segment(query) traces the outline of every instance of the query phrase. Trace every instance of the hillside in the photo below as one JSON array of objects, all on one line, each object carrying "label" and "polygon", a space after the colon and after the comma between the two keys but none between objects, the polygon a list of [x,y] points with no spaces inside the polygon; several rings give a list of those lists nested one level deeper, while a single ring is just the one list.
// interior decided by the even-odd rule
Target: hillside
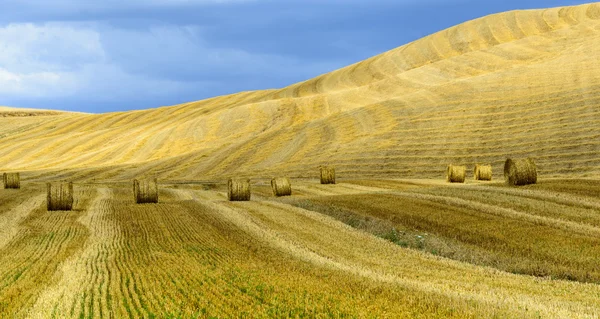
[{"label": "hillside", "polygon": [[280,171],[298,177],[314,176],[315,166],[335,163],[341,176],[441,177],[447,163],[491,162],[498,173],[506,156],[534,156],[543,176],[600,176],[600,125],[599,90],[600,3],[574,7],[500,13],[461,24],[353,65],[283,89],[242,93],[174,106],[148,110],[105,114],[68,114],[39,118],[0,118],[0,170],[76,170],[75,179],[104,178],[125,179],[141,171],[167,179],[213,179],[227,175],[268,176]]},{"label": "hillside", "polygon": [[[600,41],[600,3],[583,6],[503,13],[464,23],[362,62],[283,89],[241,93],[157,109],[105,114],[88,114],[0,107],[0,172],[21,171],[21,185],[7,181],[0,189],[0,318],[574,318],[600,318],[600,138],[600,79],[597,64]],[[502,164],[506,157],[535,156],[540,175],[537,184],[513,187],[502,182]],[[158,203],[137,204],[133,199],[132,177],[158,175],[158,186],[140,188],[157,190]],[[233,175],[252,177],[250,201],[229,201],[225,179]],[[72,210],[48,211],[47,181],[73,180],[64,193],[51,192],[52,199],[72,203]],[[470,165],[466,183],[447,183],[443,178],[447,163]],[[266,176],[290,175],[292,196],[275,197]],[[492,181],[474,181],[470,169],[475,162],[492,162],[495,176]],[[321,164],[334,164],[339,178],[336,184],[321,185],[316,177]]]},{"label": "hillside", "polygon": [[59,115],[65,113],[60,111],[48,110],[25,108],[19,108],[0,106],[0,117],[23,117],[36,116]]}]

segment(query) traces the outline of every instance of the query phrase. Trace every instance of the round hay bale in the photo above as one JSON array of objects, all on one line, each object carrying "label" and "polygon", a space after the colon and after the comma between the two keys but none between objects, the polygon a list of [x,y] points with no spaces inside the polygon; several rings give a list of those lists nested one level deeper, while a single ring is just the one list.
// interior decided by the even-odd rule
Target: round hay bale
[{"label": "round hay bale", "polygon": [[4,188],[7,189],[20,189],[20,174],[18,173],[3,173],[3,180]]},{"label": "round hay bale", "polygon": [[139,180],[134,178],[133,184],[133,188],[134,200],[137,204],[150,203],[158,203],[158,186],[157,179],[156,178],[152,179],[143,179]]},{"label": "round hay bale", "polygon": [[274,178],[271,180],[271,184],[273,191],[273,192],[276,197],[285,196],[289,196],[292,194],[291,183],[289,178],[285,177],[277,177],[279,178]]},{"label": "round hay bale", "polygon": [[231,179],[231,177],[228,181],[228,201],[249,201],[251,197],[250,180],[248,179]]},{"label": "round hay bale", "polygon": [[492,166],[490,165],[484,165],[476,164],[474,170],[474,180],[491,181],[492,179]]},{"label": "round hay bale", "polygon": [[446,173],[446,178],[448,182],[453,183],[464,183],[465,179],[466,171],[466,167],[462,166],[448,165]]},{"label": "round hay bale", "polygon": [[72,210],[73,202],[73,182],[59,182],[57,183],[47,183],[47,211],[68,211]]},{"label": "round hay bale", "polygon": [[504,168],[504,173],[505,179],[507,184],[517,186],[522,185],[535,184],[537,181],[537,168],[533,159],[529,158],[515,160],[508,158],[505,163]]},{"label": "round hay bale", "polygon": [[335,175],[335,168],[333,167],[321,167],[320,170],[320,174],[321,174],[320,178],[321,184],[336,184]]}]

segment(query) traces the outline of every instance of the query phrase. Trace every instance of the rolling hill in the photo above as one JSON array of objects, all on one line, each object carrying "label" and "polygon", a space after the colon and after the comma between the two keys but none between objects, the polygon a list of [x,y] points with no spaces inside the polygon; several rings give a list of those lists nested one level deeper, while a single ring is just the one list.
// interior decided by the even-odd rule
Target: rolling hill
[{"label": "rolling hill", "polygon": [[[20,189],[0,189],[0,318],[598,318],[600,314],[600,123],[598,59],[600,43],[600,3],[581,6],[502,13],[470,21],[342,69],[282,89],[240,93],[186,104],[139,111],[93,114],[0,108],[0,171],[22,172]],[[538,183],[515,188],[502,183],[502,164],[507,157],[534,156],[540,173]],[[494,180],[451,184],[442,180],[447,163],[471,165],[480,162],[493,163]],[[47,211],[47,181],[74,180],[72,211]],[[132,198],[131,178],[158,176],[158,203],[136,204]],[[229,202],[225,180],[231,176],[253,177],[251,201]],[[291,176],[292,196],[274,197],[267,177]],[[339,183],[322,186],[315,177],[322,164],[335,165]]]},{"label": "rolling hill", "polygon": [[232,175],[264,178],[280,172],[296,177],[315,176],[315,168],[322,164],[335,164],[341,177],[375,176],[440,178],[447,163],[468,164],[491,162],[498,173],[506,156],[531,156],[536,158],[542,176],[572,176],[591,177],[600,175],[600,128],[598,47],[600,43],[600,4],[571,7],[500,13],[461,24],[348,67],[282,89],[247,92],[179,105],[148,110],[103,114],[61,114],[53,116],[0,119],[0,170],[31,171],[31,178],[43,178],[45,172],[59,170],[76,180],[103,179],[126,179],[143,172],[164,179],[214,179]]}]

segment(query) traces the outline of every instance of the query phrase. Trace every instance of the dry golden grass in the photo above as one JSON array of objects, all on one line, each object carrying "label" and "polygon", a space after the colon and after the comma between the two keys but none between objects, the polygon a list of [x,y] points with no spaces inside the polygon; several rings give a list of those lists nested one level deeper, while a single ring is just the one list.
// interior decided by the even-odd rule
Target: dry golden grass
[{"label": "dry golden grass", "polygon": [[294,205],[323,213],[402,245],[424,250],[437,255],[472,263],[489,266],[515,273],[587,282],[600,283],[600,273],[595,265],[600,261],[600,217],[597,213],[600,208],[600,202],[597,198],[585,196],[574,197],[569,193],[554,191],[554,187],[589,185],[575,180],[543,183],[553,191],[540,191],[536,189],[511,190],[497,185],[492,187],[473,186],[469,187],[440,187],[401,189],[391,192],[329,197],[316,197],[292,201]]},{"label": "dry golden grass", "polygon": [[[497,317],[592,318],[600,313],[599,286],[580,283],[510,274],[492,269],[430,256],[362,232],[314,211],[321,206],[346,208],[357,215],[368,211],[372,222],[381,217],[414,229],[425,238],[425,248],[432,236],[469,257],[482,256],[489,259],[467,261],[476,265],[492,259],[492,266],[518,273],[539,269],[535,274],[584,281],[597,281],[596,237],[555,226],[524,222],[522,217],[502,210],[528,211],[555,221],[560,217],[547,215],[543,199],[548,195],[557,199],[549,210],[578,225],[600,225],[600,221],[587,207],[600,202],[570,189],[578,189],[578,182],[540,183],[539,188],[515,189],[498,186],[467,185],[463,187],[425,187],[413,184],[396,188],[399,182],[384,183],[387,189],[352,184],[320,185],[317,179],[295,183],[309,195],[295,195],[283,201],[303,200],[316,205],[307,210],[292,207],[269,196],[269,187],[265,185],[264,195],[251,202],[227,202],[227,185],[206,188],[180,184],[175,188],[161,188],[161,205],[141,206],[131,202],[129,188],[125,186],[95,185],[77,187],[74,212],[45,213],[41,188],[30,185],[6,204],[0,204],[0,228],[15,230],[9,239],[0,238],[0,261],[11,266],[0,271],[0,316],[31,317],[120,317],[171,316],[184,318],[235,317],[245,314],[250,317],[369,317]],[[590,198],[584,206],[567,209],[571,196]],[[554,185],[568,188],[566,192],[553,190]],[[374,215],[386,209],[385,215]]]},{"label": "dry golden grass", "polygon": [[[348,67],[282,89],[247,92],[158,109],[104,114],[57,113],[26,116],[31,110],[14,111],[0,108],[0,113],[13,112],[11,116],[0,116],[0,170],[26,172],[27,179],[20,190],[0,190],[0,318],[239,318],[289,317],[294,318],[600,318],[600,214],[600,156],[599,63],[600,3],[583,6],[501,13],[461,24]],[[490,163],[494,172],[502,171],[506,155],[536,158],[538,183],[515,188],[502,183],[467,180],[462,184],[447,184],[442,178],[445,163]],[[69,179],[78,182],[73,194],[72,211],[48,212],[44,209],[44,182]],[[138,176],[156,176],[161,179],[160,204],[138,205],[131,201],[131,180]],[[322,186],[313,168],[334,163],[345,182]],[[271,176],[294,177],[294,196],[272,197]],[[253,201],[229,202],[234,197],[250,198],[249,178],[253,178]],[[238,176],[242,182],[237,186],[220,182],[224,176]]]},{"label": "dry golden grass", "polygon": [[0,106],[0,117],[21,117],[42,116],[59,115],[64,112],[59,111],[47,110],[36,109],[16,108]]},{"label": "dry golden grass", "polygon": [[151,110],[97,114],[62,113],[52,116],[14,117],[0,118],[0,154],[2,169],[26,172],[31,180],[44,180],[49,170],[60,170],[68,180],[130,180],[141,174],[156,176],[162,180],[218,180],[224,176],[267,177],[277,176],[312,177],[315,167],[335,163],[337,173],[349,178],[379,177],[440,178],[447,163],[458,163],[471,167],[477,163],[490,163],[496,172],[501,172],[507,153],[517,158],[535,156],[539,175],[547,177],[571,176],[600,178],[600,158],[596,155],[600,144],[600,111],[596,106],[600,97],[600,84],[597,46],[600,41],[600,4],[555,9],[507,12],[478,19],[450,28],[356,64],[282,89],[247,92]]},{"label": "dry golden grass", "polygon": [[[15,227],[21,231],[5,245],[0,247],[0,262],[9,266],[0,270],[0,316],[40,318],[171,317],[180,318],[241,317],[259,318],[264,317],[357,317],[474,318],[478,317],[551,318],[592,318],[600,314],[599,286],[512,274],[428,255],[354,229],[328,216],[291,206],[274,199],[248,202],[227,202],[224,186],[208,190],[181,185],[176,188],[161,188],[161,204],[142,206],[131,202],[129,187],[83,186],[76,188],[77,201],[73,211],[59,214],[44,211],[40,188],[29,188],[34,204],[20,210],[26,214]],[[341,193],[364,192],[352,205],[360,205],[362,196],[369,196],[376,209],[396,193],[365,193],[361,186],[338,184]],[[20,199],[2,208],[12,214],[19,205]],[[329,197],[335,205],[342,204],[347,195]],[[319,181],[300,182],[306,187]],[[403,202],[410,208],[414,201]],[[432,189],[418,187],[422,192]]]},{"label": "dry golden grass", "polygon": [[[23,310],[30,306],[39,297],[41,292],[53,284],[59,277],[63,276],[59,269],[66,260],[76,252],[80,250],[88,236],[88,229],[78,221],[81,212],[78,210],[88,205],[87,199],[93,195],[93,189],[78,190],[77,197],[84,198],[73,211],[66,211],[59,214],[47,211],[44,202],[45,189],[43,185],[23,187],[21,194],[16,195],[17,199],[7,204],[5,200],[0,202],[0,228],[4,231],[0,232],[0,262],[3,266],[0,270],[0,317],[13,318],[29,317],[23,314]],[[11,234],[10,238],[5,238],[6,232]]]},{"label": "dry golden grass", "polygon": [[[85,244],[77,249],[56,270],[56,275],[45,273],[44,278],[51,282],[34,292],[39,298],[24,299],[18,308],[10,304],[0,313],[36,317],[158,317],[171,316],[184,318],[195,317],[206,318],[214,316],[236,318],[243,316],[254,318],[265,317],[366,317],[375,309],[385,309],[393,314],[426,318],[434,317],[474,317],[478,311],[471,301],[455,299],[433,291],[416,291],[393,282],[388,283],[370,280],[326,267],[316,266],[279,249],[278,245],[286,241],[274,242],[253,232],[259,228],[227,207],[224,202],[182,201],[187,196],[203,196],[199,192],[174,190],[161,195],[164,199],[161,204],[142,207],[131,203],[126,189],[98,188],[79,219],[81,226],[87,229],[87,239],[78,241]],[[506,307],[493,305],[488,312],[510,314]],[[22,243],[35,247],[36,243],[23,239]]]}]

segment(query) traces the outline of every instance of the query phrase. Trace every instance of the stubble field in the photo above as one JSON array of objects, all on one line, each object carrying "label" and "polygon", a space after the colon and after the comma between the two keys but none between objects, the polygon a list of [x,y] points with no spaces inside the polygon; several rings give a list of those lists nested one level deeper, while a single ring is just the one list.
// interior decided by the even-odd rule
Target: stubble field
[{"label": "stubble field", "polygon": [[[154,109],[102,114],[93,114],[0,107],[0,173],[21,172],[21,190],[0,189],[0,318],[508,318],[600,318],[600,24],[600,3],[572,7],[506,12],[468,21],[358,63],[285,88],[246,92]],[[537,165],[538,184],[508,188],[501,179],[505,159],[532,157]],[[46,182],[67,181],[74,182],[74,211],[46,212]],[[134,204],[131,181],[138,178],[159,178],[159,204]],[[252,201],[227,202],[226,180],[231,177],[252,179]],[[273,198],[269,182],[272,177],[290,177],[293,191],[291,197]],[[448,164],[467,166],[467,183],[450,185],[442,179]],[[471,174],[474,164],[490,164],[494,173],[492,182],[475,182]],[[319,166],[335,166],[338,185],[320,185],[317,179]]]},{"label": "stubble field", "polygon": [[315,180],[295,180],[293,197],[274,198],[266,181],[254,181],[252,202],[227,202],[225,183],[161,184],[159,204],[134,205],[129,184],[75,184],[75,203],[73,212],[46,212],[43,185],[32,183],[19,190],[2,190],[0,260],[0,316],[41,318],[236,317],[360,318],[433,317],[520,317],[593,318],[599,314],[600,294],[598,216],[600,182],[585,180],[550,180],[530,187],[515,189],[496,183],[469,182],[464,185],[444,185],[440,182],[423,180],[351,180],[333,185],[321,185]]}]

